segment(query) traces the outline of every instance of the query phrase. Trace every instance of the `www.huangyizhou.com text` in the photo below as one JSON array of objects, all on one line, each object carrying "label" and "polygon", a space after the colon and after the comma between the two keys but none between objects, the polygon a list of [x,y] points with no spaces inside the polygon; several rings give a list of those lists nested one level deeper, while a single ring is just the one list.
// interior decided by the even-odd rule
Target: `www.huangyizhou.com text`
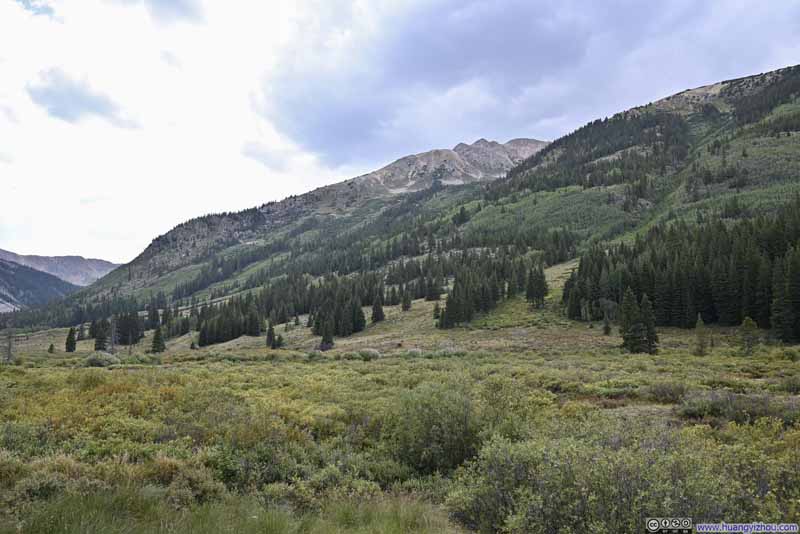
[{"label": "www.huangyizhou.com text", "polygon": [[695,526],[697,533],[741,533],[745,534],[756,533],[795,533],[800,532],[800,527],[795,523],[764,523],[760,522],[744,523],[728,523],[722,522],[720,523],[700,523]]}]

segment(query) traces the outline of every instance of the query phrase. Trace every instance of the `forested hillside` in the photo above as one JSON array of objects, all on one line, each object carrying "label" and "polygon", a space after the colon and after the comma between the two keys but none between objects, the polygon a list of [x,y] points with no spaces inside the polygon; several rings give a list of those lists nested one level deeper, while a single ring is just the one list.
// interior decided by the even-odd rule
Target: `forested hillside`
[{"label": "forested hillside", "polygon": [[[194,316],[192,328],[198,331],[226,309],[208,305],[236,295],[241,317],[256,314],[263,329],[271,318],[327,309],[331,300],[338,309],[352,301],[367,305],[408,292],[419,296],[432,284],[445,298],[458,274],[475,261],[501,261],[504,265],[495,277],[497,295],[509,293],[509,264],[526,273],[538,265],[551,265],[590,251],[600,242],[629,241],[654,227],[662,229],[648,235],[659,243],[666,224],[678,221],[688,229],[702,223],[724,228],[769,212],[799,192],[800,145],[795,128],[800,111],[797,90],[800,68],[794,67],[695,89],[591,123],[555,141],[492,183],[448,186],[435,179],[429,188],[407,194],[378,196],[368,182],[356,179],[239,213],[212,215],[192,220],[157,238],[137,259],[60,304],[17,315],[19,324],[66,326],[122,313],[156,308]],[[680,312],[683,317],[666,319],[660,302],[655,303],[661,324],[694,324],[695,311],[706,311],[708,321],[716,321],[720,312],[694,303]],[[598,298],[575,294],[570,315],[598,319]],[[734,322],[742,313],[722,314],[722,322]],[[332,286],[331,278],[350,290],[348,295]],[[284,287],[290,279],[293,293],[287,297]],[[619,291],[608,300],[620,301]]]}]

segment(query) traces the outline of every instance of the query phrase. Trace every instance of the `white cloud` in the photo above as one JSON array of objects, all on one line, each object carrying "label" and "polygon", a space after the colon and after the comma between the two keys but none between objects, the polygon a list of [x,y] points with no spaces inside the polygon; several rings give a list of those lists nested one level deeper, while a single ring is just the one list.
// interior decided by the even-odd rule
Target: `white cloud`
[{"label": "white cloud", "polygon": [[[155,237],[186,219],[210,212],[243,209],[350,176],[346,171],[321,167],[314,156],[300,151],[253,110],[253,101],[278,52],[296,29],[289,23],[297,13],[293,2],[252,2],[245,8],[215,1],[198,8],[203,18],[159,20],[152,7],[159,3],[167,15],[176,15],[160,2],[125,2],[90,0],[65,0],[51,3],[54,17],[38,16],[17,3],[0,3],[0,137],[5,141],[0,149],[0,247],[23,253],[80,254],[118,261],[129,261]],[[282,161],[268,167],[242,153],[245,146],[258,147]],[[135,121],[136,129],[117,128],[123,119]]]},{"label": "white cloud", "polygon": [[80,254],[122,261],[133,258],[154,238],[186,219],[207,213],[243,209],[366,172],[392,156],[488,137],[554,137],[591,120],[690,86],[786,65],[797,60],[797,1],[765,6],[744,0],[699,3],[688,0],[671,0],[654,6],[631,0],[617,0],[597,6],[575,0],[497,0],[282,0],[234,2],[219,0],[0,0],[0,247],[23,253]]}]

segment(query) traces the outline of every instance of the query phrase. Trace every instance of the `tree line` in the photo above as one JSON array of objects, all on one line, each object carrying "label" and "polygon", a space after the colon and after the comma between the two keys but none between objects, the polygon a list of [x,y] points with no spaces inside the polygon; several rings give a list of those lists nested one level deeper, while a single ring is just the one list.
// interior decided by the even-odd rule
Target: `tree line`
[{"label": "tree line", "polygon": [[779,339],[789,341],[800,339],[800,198],[796,198],[773,213],[731,223],[718,218],[712,223],[690,225],[684,221],[658,225],[632,243],[623,243],[607,248],[595,246],[581,257],[579,266],[564,285],[563,302],[568,318],[594,322],[606,316],[614,320],[628,288],[635,296],[640,303],[646,293],[651,298],[656,325],[694,328],[699,314],[705,324],[740,325],[745,317],[751,317],[760,328],[772,328]]}]

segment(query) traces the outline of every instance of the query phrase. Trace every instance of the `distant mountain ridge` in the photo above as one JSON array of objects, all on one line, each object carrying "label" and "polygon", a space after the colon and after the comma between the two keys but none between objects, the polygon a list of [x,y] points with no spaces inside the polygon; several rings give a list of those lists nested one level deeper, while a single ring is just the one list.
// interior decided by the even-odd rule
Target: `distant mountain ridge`
[{"label": "distant mountain ridge", "polygon": [[[129,311],[133,298],[140,310],[160,294],[176,302],[205,301],[253,291],[292,275],[323,276],[369,273],[410,284],[419,258],[447,257],[451,251],[514,250],[553,263],[598,243],[629,238],[661,222],[746,219],[776,209],[800,191],[800,65],[691,89],[593,121],[549,143],[520,139],[503,144],[485,140],[402,158],[374,172],[243,211],[211,214],[186,221],[159,237],[123,269],[117,269],[58,305],[18,315],[29,324],[69,325],[74,316],[100,317],[110,309]],[[523,158],[528,151],[533,153],[506,171],[507,162]]]},{"label": "distant mountain ridge", "polygon": [[64,281],[50,274],[13,262],[0,259],[0,313],[28,307],[43,305],[53,300],[67,296],[77,291],[79,287]]},{"label": "distant mountain ridge", "polygon": [[482,138],[472,144],[460,143],[452,149],[438,149],[404,157],[376,171],[358,177],[353,180],[383,193],[396,194],[418,191],[431,186],[434,180],[439,179],[445,185],[457,185],[497,179],[502,177],[515,166],[544,148],[548,143],[540,140],[520,138],[512,140],[504,144]]},{"label": "distant mountain ridge", "polygon": [[77,286],[87,286],[104,276],[120,265],[99,259],[84,258],[80,256],[56,256],[20,255],[0,248],[0,260],[8,261],[46,273]]}]

